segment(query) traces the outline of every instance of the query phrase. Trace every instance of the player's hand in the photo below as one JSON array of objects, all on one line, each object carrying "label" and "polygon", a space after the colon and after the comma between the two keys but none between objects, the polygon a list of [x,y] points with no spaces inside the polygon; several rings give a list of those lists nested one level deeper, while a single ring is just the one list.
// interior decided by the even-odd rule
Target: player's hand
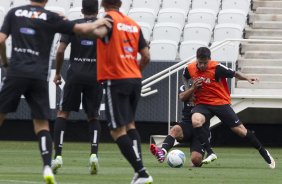
[{"label": "player's hand", "polygon": [[193,82],[193,86],[196,90],[197,89],[201,88],[203,83],[203,79],[202,78],[198,78],[194,80]]},{"label": "player's hand", "polygon": [[96,19],[95,24],[99,26],[97,27],[104,26],[105,26],[109,28],[113,28],[112,27],[113,20],[108,18],[101,18],[97,20]]},{"label": "player's hand", "polygon": [[62,84],[61,77],[61,75],[60,74],[56,74],[53,80],[53,82],[56,84],[54,85],[58,85],[57,86]]},{"label": "player's hand", "polygon": [[254,83],[259,81],[260,80],[256,77],[248,77],[247,79],[249,83],[254,84]]}]

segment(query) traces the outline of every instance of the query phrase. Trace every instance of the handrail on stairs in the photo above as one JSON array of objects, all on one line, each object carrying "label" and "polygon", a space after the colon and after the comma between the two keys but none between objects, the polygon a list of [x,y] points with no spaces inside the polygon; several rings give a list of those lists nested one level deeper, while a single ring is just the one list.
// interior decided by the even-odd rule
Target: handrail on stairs
[{"label": "handrail on stairs", "polygon": [[[141,96],[144,97],[151,95],[158,92],[158,90],[157,89],[151,90],[151,86],[161,81],[166,78],[182,69],[184,69],[187,65],[189,63],[196,59],[196,55],[194,55],[177,63],[158,73],[152,76],[147,78],[142,81],[142,87]],[[269,43],[282,43],[282,40],[261,39],[227,39],[222,41],[221,41],[214,45],[210,48],[211,52],[215,51],[228,44],[236,42],[240,42],[240,43],[244,42]],[[235,82],[232,82],[231,87],[231,93],[235,87]],[[234,70],[235,68],[235,62],[237,61],[232,61],[232,66]]]}]

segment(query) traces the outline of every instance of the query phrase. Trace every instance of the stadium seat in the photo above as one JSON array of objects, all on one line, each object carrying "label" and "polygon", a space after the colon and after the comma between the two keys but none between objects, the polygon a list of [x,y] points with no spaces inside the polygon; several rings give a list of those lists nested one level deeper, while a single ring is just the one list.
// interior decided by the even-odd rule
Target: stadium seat
[{"label": "stadium seat", "polygon": [[69,11],[67,15],[68,19],[71,20],[80,19],[84,17],[82,13],[81,12],[81,7],[77,7],[69,9]]},{"label": "stadium seat", "polygon": [[245,27],[247,17],[247,13],[241,10],[237,9],[230,9],[226,10],[222,10],[219,12],[218,19],[218,24],[227,23],[233,22],[231,23],[236,24],[237,24],[243,27]]},{"label": "stadium seat", "polygon": [[47,2],[46,6],[53,7],[60,7],[65,9],[67,13],[67,9],[68,11],[71,7],[71,1],[73,0],[48,0],[48,4]]},{"label": "stadium seat", "polygon": [[151,33],[152,35],[152,27],[149,27],[151,26],[147,23],[141,22],[137,22],[141,28],[143,35],[146,41],[150,41]]},{"label": "stadium seat", "polygon": [[133,0],[132,7],[132,8],[136,9],[134,8],[144,8],[151,9],[153,10],[155,14],[157,14],[160,8],[161,0]]},{"label": "stadium seat", "polygon": [[0,4],[2,4],[0,6],[3,7],[7,12],[9,10],[12,5],[12,1],[10,0],[2,0]]},{"label": "stadium seat", "polygon": [[184,29],[184,33],[183,40],[186,41],[199,41],[203,42],[207,44],[211,41],[212,29],[212,28],[209,24],[199,23],[190,23],[192,24],[187,24]]},{"label": "stadium seat", "polygon": [[47,6],[44,8],[50,11],[55,12],[61,15],[66,15],[66,12],[64,8],[60,7],[52,7],[54,6],[51,7]]},{"label": "stadium seat", "polygon": [[206,42],[194,41],[183,41],[180,46],[179,55],[181,60],[185,60],[192,56],[196,55],[196,52],[199,47],[208,47],[208,44]]},{"label": "stadium seat", "polygon": [[191,0],[163,0],[162,7],[162,9],[171,8],[183,9],[185,13],[186,16],[188,12],[189,12],[191,4]]},{"label": "stadium seat", "polygon": [[234,24],[218,24],[215,26],[214,33],[214,41],[221,41],[227,39],[241,39],[243,34],[243,29],[240,25]]},{"label": "stadium seat", "polygon": [[[235,42],[228,44],[224,46],[223,46],[216,50],[211,53],[211,58],[214,60],[221,62],[232,62],[237,60],[239,55],[239,42]],[[217,44],[218,44],[218,42],[214,42],[212,45],[212,47]]]},{"label": "stadium seat", "polygon": [[120,9],[120,11],[127,15],[130,9],[132,4],[132,0],[122,0],[122,5]]},{"label": "stadium seat", "polygon": [[217,12],[216,14],[213,10],[207,9],[194,9],[190,11],[188,15],[188,23],[205,23],[210,24],[212,28],[214,27],[216,20]]},{"label": "stadium seat", "polygon": [[185,20],[186,16],[184,10],[182,9],[171,8],[167,8],[165,9],[161,9],[159,12],[157,22],[160,23],[176,23],[184,27]]},{"label": "stadium seat", "polygon": [[178,45],[177,43],[173,41],[163,40],[155,40],[151,42],[150,46],[150,50],[151,60],[152,60],[159,61],[157,60],[166,61],[175,61],[177,53]]},{"label": "stadium seat", "polygon": [[155,22],[157,15],[152,9],[142,8],[134,8],[129,11],[128,16],[130,17],[137,22],[144,22],[148,23],[151,27],[154,27]]},{"label": "stadium seat", "polygon": [[217,13],[218,13],[220,5],[220,1],[216,0],[193,0],[192,3],[192,9],[208,9],[212,10]]},{"label": "stadium seat", "polygon": [[[10,7],[16,7],[30,4],[30,0],[13,0],[12,2],[12,6]],[[1,2],[2,5],[2,2],[3,0]],[[5,1],[7,0],[4,0]]]},{"label": "stadium seat", "polygon": [[153,31],[153,40],[169,40],[174,41],[178,44],[179,43],[182,31],[182,27],[178,24],[172,23],[157,23],[154,28]]},{"label": "stadium seat", "polygon": [[5,9],[5,8],[0,6],[0,25],[2,26],[5,16],[5,12],[6,14]]},{"label": "stadium seat", "polygon": [[252,0],[222,0],[222,10],[231,9],[239,9],[247,13],[249,12],[250,6],[250,1]]}]

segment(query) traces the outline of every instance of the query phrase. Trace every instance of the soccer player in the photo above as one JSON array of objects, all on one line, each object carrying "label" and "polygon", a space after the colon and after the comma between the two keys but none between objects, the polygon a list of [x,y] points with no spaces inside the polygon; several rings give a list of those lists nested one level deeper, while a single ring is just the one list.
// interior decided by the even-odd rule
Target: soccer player
[{"label": "soccer player", "polygon": [[227,84],[226,79],[235,77],[240,80],[246,80],[252,84],[259,79],[255,77],[250,77],[240,72],[232,70],[211,59],[211,53],[209,49],[205,47],[202,47],[197,50],[196,57],[197,57],[196,61],[189,64],[184,70],[184,76],[187,80],[191,79],[195,82],[193,86],[195,98],[195,106],[192,111],[192,123],[199,140],[209,155],[202,162],[206,164],[218,158],[211,148],[208,138],[205,133],[204,125],[205,121],[215,115],[225,124],[229,126],[232,131],[250,143],[256,148],[267,163],[270,168],[275,169],[275,161],[266,149],[262,145],[255,135],[251,131],[246,129],[230,105],[231,101],[230,95]]},{"label": "soccer player", "polygon": [[[2,66],[7,69],[7,75],[3,81],[0,91],[0,124],[1,126],[7,113],[15,112],[22,95],[24,95],[27,102],[31,110],[31,116],[33,120],[35,134],[37,135],[39,143],[39,148],[43,162],[43,175],[44,179],[47,184],[52,184],[56,183],[51,168],[52,141],[49,131],[49,127],[48,120],[50,117],[48,82],[49,69],[51,65],[49,56],[53,39],[56,32],[70,34],[73,32],[96,37],[93,31],[97,28],[105,25],[111,27],[111,23],[106,19],[102,19],[94,23],[76,24],[67,20],[57,14],[43,9],[48,0],[31,0],[31,4],[14,8],[9,11],[6,16],[0,32],[0,53]],[[5,41],[10,34],[12,38],[12,55],[9,63],[6,54]]]},{"label": "soccer player", "polygon": [[[70,111],[79,111],[81,100],[81,94],[82,96],[82,105],[88,117],[91,148],[89,163],[90,161],[90,174],[97,174],[98,170],[98,146],[100,137],[101,127],[100,123],[98,119],[99,115],[99,109],[102,97],[102,85],[97,82],[96,61],[96,40],[73,34],[74,35],[62,35],[56,57],[56,74],[53,81],[57,85],[61,85],[61,69],[64,59],[64,53],[69,43],[71,43],[70,64],[67,71],[66,83],[62,92],[60,107],[60,110],[58,111],[54,129],[54,136],[55,158],[52,162],[52,169],[55,174],[60,167],[61,167],[63,163],[62,154],[63,140],[66,129],[66,124]],[[75,23],[95,22],[98,11],[98,0],[82,0],[82,13],[85,17],[82,19],[74,20]]]},{"label": "soccer player", "polygon": [[[204,148],[201,145],[193,129],[191,118],[191,111],[194,106],[193,99],[193,89],[190,89],[193,85],[191,79],[188,85],[181,85],[180,89],[179,98],[183,102],[182,117],[182,121],[171,128],[169,134],[165,139],[163,143],[161,148],[159,148],[154,144],[150,144],[150,149],[151,153],[155,156],[160,163],[164,161],[170,149],[174,146],[175,140],[181,143],[186,143],[191,142],[190,146],[191,160],[192,166],[197,167],[201,167],[205,152]],[[204,127],[206,136],[210,138],[209,122],[203,125]],[[185,86],[187,86],[190,88],[185,90]]]},{"label": "soccer player", "polygon": [[[103,86],[105,90],[106,116],[111,135],[119,147],[122,153],[134,169],[135,173],[131,183],[134,184],[150,184],[153,182],[153,178],[147,173],[142,161],[140,136],[135,127],[135,113],[140,96],[141,88],[141,80],[142,76],[141,72],[148,63],[150,59],[149,50],[140,28],[137,23],[119,11],[121,4],[121,0],[102,0],[102,5],[105,9],[107,17],[113,20],[113,25],[111,29],[104,27],[95,30],[104,39],[98,39],[97,44],[98,51],[97,58],[97,67],[98,81],[103,82]],[[137,55],[138,51],[141,55],[141,59],[137,62]]]}]

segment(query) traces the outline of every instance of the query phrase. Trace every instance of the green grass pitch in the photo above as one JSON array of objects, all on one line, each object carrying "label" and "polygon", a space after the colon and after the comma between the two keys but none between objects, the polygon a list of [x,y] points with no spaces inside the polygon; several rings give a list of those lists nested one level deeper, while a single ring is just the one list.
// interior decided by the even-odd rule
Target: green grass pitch
[{"label": "green grass pitch", "polygon": [[[269,168],[256,150],[251,148],[214,148],[218,156],[218,160],[201,168],[190,168],[188,148],[177,148],[185,152],[186,156],[186,162],[184,167],[180,168],[171,168],[165,163],[159,164],[153,156],[148,151],[149,144],[144,144],[142,148],[145,165],[154,179],[154,184],[248,184],[278,184],[282,183],[282,148],[273,148],[269,150],[276,161],[276,169],[272,170]],[[100,169],[98,175],[88,175],[89,144],[85,143],[75,143],[65,142],[63,153],[64,164],[56,177],[58,184],[129,184],[133,176],[133,171],[129,164],[122,156],[115,144],[101,143],[99,151],[99,157]],[[43,184],[41,162],[37,142],[20,142],[0,141],[0,184]]]}]

